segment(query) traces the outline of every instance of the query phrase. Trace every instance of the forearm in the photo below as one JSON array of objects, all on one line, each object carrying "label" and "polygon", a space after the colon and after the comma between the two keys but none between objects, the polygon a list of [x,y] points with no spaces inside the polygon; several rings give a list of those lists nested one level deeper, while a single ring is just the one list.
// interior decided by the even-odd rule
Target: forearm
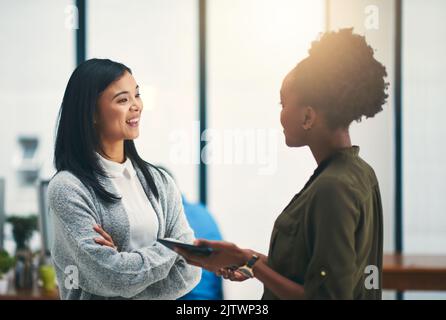
[{"label": "forearm", "polygon": [[262,258],[254,265],[253,269],[254,277],[260,281],[270,290],[278,297],[283,300],[295,300],[304,298],[304,287],[293,281],[281,275],[268,266],[266,262]]},{"label": "forearm", "polygon": [[[256,252],[249,249],[241,249],[234,244],[222,241],[215,241],[201,240],[196,244],[210,247],[214,250],[213,254],[207,257],[199,257],[189,253],[185,250],[177,249],[186,259],[188,263],[202,267],[213,272],[222,272],[223,276],[234,281],[242,281],[246,280],[245,273],[246,269],[242,269],[237,272],[237,268],[232,268],[235,266],[241,267],[247,263],[253,256]],[[267,263],[267,256],[261,254],[260,257],[253,266],[252,271],[254,276],[259,280],[278,297],[281,299],[304,299],[304,288],[297,283],[284,277],[269,267]]]},{"label": "forearm", "polygon": [[167,277],[149,286],[142,292],[132,299],[166,300],[171,300],[180,298],[192,290],[199,282],[201,278],[201,269],[187,264],[185,261],[181,261],[181,258],[178,258],[175,264],[170,271]]},{"label": "forearm", "polygon": [[73,260],[79,271],[79,286],[83,289],[96,295],[102,296],[113,297],[120,296],[126,298],[130,298],[140,293],[147,287],[167,277],[175,262],[177,255],[161,245],[162,244],[143,248],[129,252],[117,252],[111,248],[103,247],[85,240],[79,247]]}]

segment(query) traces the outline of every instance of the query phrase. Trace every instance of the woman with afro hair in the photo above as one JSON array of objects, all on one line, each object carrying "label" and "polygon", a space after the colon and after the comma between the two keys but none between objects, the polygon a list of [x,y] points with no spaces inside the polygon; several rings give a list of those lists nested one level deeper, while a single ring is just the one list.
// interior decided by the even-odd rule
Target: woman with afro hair
[{"label": "woman with afro hair", "polygon": [[284,79],[280,93],[282,108],[280,120],[283,127],[286,144],[290,147],[309,147],[318,165],[313,174],[300,192],[296,194],[274,223],[268,256],[246,249],[242,249],[232,243],[217,241],[196,240],[196,244],[212,247],[214,252],[208,257],[198,257],[178,249],[190,263],[215,272],[233,281],[241,281],[255,277],[264,284],[263,299],[381,299],[381,285],[383,242],[383,223],[381,197],[377,178],[371,166],[359,156],[359,147],[351,144],[349,126],[354,121],[373,117],[382,110],[387,98],[386,68],[374,58],[374,51],[366,42],[364,37],[353,33],[353,29],[343,29],[337,32],[329,32],[322,35],[318,41],[313,42],[308,57],[301,61]]}]

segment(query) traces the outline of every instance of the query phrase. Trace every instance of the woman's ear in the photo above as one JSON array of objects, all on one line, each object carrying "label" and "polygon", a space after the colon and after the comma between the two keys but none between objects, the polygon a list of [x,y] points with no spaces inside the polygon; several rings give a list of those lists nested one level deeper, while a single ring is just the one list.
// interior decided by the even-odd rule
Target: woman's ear
[{"label": "woman's ear", "polygon": [[304,119],[302,124],[302,128],[305,130],[310,130],[313,126],[316,120],[317,115],[316,114],[315,110],[310,106],[308,106],[304,108]]}]

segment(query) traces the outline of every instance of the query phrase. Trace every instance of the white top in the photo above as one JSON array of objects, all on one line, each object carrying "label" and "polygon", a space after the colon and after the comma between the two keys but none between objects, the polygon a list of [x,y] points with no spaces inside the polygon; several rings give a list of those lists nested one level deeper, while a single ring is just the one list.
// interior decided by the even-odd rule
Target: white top
[{"label": "white top", "polygon": [[132,250],[152,245],[157,239],[158,228],[159,228],[157,216],[144,190],[131,161],[128,157],[122,164],[106,159],[96,152],[99,157],[100,162],[104,168],[107,174],[110,178],[119,196],[123,197],[121,200],[128,217],[130,228],[130,245]]}]

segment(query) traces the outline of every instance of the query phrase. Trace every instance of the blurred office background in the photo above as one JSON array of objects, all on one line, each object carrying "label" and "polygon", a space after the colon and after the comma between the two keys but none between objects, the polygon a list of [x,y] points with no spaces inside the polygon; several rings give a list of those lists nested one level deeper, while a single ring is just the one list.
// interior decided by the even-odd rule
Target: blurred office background
[{"label": "blurred office background", "polygon": [[[441,0],[162,0],[90,0],[82,1],[60,0],[0,0],[0,112],[0,142],[2,153],[0,164],[0,216],[38,214],[44,209],[38,188],[53,175],[53,143],[57,115],[68,78],[79,61],[95,57],[108,58],[122,62],[131,67],[140,86],[145,108],[142,119],[140,137],[135,141],[140,153],[149,162],[166,166],[173,172],[182,191],[189,201],[205,203],[214,216],[226,240],[266,253],[274,220],[295,193],[301,189],[317,165],[308,149],[288,149],[285,144],[279,120],[279,91],[283,77],[306,55],[311,43],[323,31],[353,26],[357,33],[364,34],[375,49],[377,58],[387,66],[390,96],[383,112],[365,122],[352,125],[352,142],[361,147],[361,154],[374,168],[380,182],[385,218],[385,252],[401,251],[408,254],[446,255],[446,170],[444,166],[446,129],[442,123],[446,115],[445,101],[446,89],[446,2]],[[256,280],[242,283],[224,282],[225,299],[259,299],[263,286]],[[213,161],[200,162],[200,135],[206,128],[212,145]],[[446,298],[446,292],[405,292],[404,298]],[[244,138],[234,143],[232,153],[222,155],[226,139],[236,132],[241,132]],[[14,251],[10,225],[5,222],[3,246],[10,252]],[[30,244],[37,251],[41,246],[41,234],[36,233]],[[385,299],[395,299],[395,293],[386,290]]]}]

